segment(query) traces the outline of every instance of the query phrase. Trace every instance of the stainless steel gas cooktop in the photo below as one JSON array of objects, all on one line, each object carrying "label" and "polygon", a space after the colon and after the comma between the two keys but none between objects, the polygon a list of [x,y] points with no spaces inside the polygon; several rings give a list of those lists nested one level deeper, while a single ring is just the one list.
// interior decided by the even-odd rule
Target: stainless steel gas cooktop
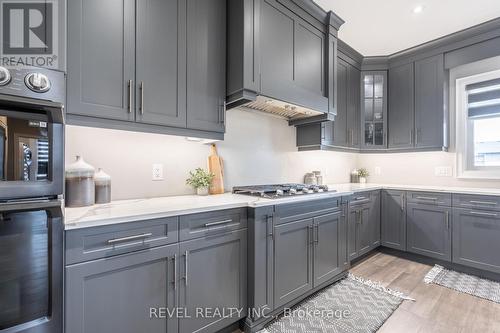
[{"label": "stainless steel gas cooktop", "polygon": [[233,187],[233,194],[240,194],[256,196],[265,198],[274,199],[285,197],[295,196],[302,195],[307,195],[325,192],[329,191],[327,185],[315,185],[295,184],[283,184],[265,185],[243,186],[239,186]]}]

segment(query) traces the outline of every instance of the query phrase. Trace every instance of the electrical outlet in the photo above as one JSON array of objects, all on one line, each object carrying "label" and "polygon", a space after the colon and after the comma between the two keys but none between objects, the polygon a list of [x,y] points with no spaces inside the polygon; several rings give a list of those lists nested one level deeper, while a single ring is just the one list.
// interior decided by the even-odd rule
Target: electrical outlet
[{"label": "electrical outlet", "polygon": [[164,179],[163,176],[163,165],[161,164],[153,164],[152,167],[152,180],[155,181],[159,181]]},{"label": "electrical outlet", "polygon": [[381,167],[377,166],[374,168],[374,174],[378,176],[381,175]]},{"label": "electrical outlet", "polygon": [[452,167],[446,166],[438,166],[440,167],[435,167],[435,176],[438,177],[452,177],[453,175],[453,171]]}]

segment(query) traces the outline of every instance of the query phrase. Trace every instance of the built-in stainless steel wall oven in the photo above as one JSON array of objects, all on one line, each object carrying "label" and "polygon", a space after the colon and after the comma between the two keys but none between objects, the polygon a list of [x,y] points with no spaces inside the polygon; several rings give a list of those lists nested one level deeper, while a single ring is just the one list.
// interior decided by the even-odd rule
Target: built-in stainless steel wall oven
[{"label": "built-in stainless steel wall oven", "polygon": [[26,68],[8,69],[0,66],[0,333],[62,333],[63,311],[63,226],[62,204],[64,161],[64,120],[63,113],[64,89],[64,72],[35,68]]}]

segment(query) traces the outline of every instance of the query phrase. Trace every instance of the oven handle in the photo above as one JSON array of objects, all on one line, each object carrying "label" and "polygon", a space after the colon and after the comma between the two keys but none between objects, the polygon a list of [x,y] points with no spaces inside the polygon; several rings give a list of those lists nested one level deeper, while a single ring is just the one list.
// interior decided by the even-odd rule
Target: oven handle
[{"label": "oven handle", "polygon": [[24,210],[45,208],[49,208],[62,207],[62,200],[56,199],[50,199],[40,198],[42,199],[26,200],[11,200],[4,202],[0,203],[0,211]]}]

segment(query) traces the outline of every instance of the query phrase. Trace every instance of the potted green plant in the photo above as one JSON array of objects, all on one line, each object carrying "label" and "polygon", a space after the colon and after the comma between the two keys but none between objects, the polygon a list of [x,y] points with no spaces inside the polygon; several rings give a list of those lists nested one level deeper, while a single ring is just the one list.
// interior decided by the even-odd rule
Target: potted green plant
[{"label": "potted green plant", "polygon": [[198,195],[208,195],[208,190],[211,183],[214,177],[213,174],[201,168],[198,168],[193,171],[189,171],[189,177],[186,181],[186,184],[196,189]]},{"label": "potted green plant", "polygon": [[359,182],[362,183],[366,183],[367,181],[367,177],[369,177],[369,173],[367,169],[365,168],[360,168],[358,171],[359,178]]}]

